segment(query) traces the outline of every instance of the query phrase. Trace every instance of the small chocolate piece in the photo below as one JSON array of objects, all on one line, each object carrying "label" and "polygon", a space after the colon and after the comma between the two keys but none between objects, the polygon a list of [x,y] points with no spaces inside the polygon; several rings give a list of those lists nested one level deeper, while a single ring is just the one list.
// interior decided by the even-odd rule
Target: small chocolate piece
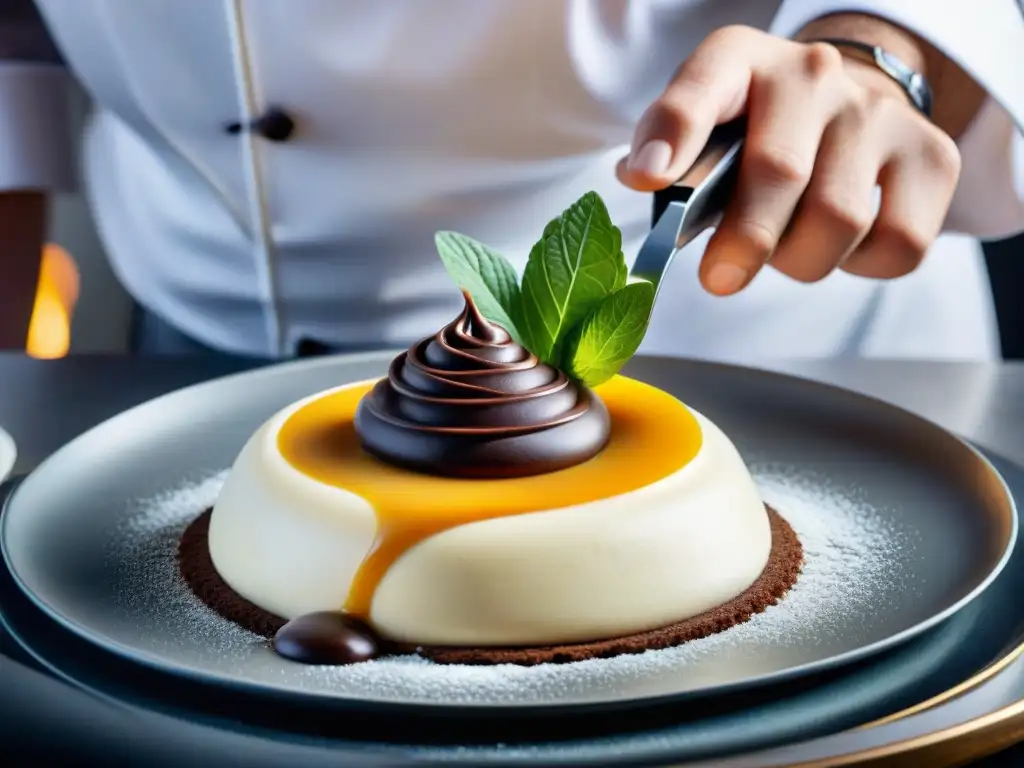
[{"label": "small chocolate piece", "polygon": [[[797,581],[803,561],[802,545],[793,529],[775,510],[768,508],[772,537],[772,545],[767,565],[755,583],[734,599],[704,613],[662,628],[623,637],[584,643],[532,648],[462,647],[417,647],[391,644],[381,641],[381,654],[416,653],[442,664],[514,664],[527,666],[545,663],[562,663],[634,653],[670,647],[711,635],[741,623],[779,601]],[[207,538],[210,514],[208,509],[187,527],[179,545],[179,569],[184,580],[203,603],[220,616],[255,634],[270,638],[287,622],[256,606],[235,592],[218,574],[209,555]]]},{"label": "small chocolate piece", "polygon": [[485,319],[465,291],[466,305],[459,317],[434,336],[419,341],[392,362],[388,374],[360,402],[353,422],[363,448],[378,459],[413,470],[438,475],[474,478],[505,478],[541,474],[580,464],[600,452],[609,439],[611,426],[608,411],[595,393],[548,365],[514,341],[505,329]]},{"label": "small chocolate piece", "polygon": [[302,615],[286,623],[275,634],[272,642],[274,650],[280,655],[294,661],[309,664],[337,665],[356,663],[373,659],[379,655],[379,643],[373,630],[363,622],[340,612],[321,611]]}]

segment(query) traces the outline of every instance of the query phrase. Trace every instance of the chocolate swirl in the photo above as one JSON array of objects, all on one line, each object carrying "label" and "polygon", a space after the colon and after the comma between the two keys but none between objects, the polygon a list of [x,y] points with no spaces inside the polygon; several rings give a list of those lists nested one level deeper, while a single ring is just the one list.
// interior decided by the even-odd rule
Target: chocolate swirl
[{"label": "chocolate swirl", "polygon": [[541,474],[578,464],[596,455],[605,446],[611,430],[608,411],[596,395],[514,342],[507,330],[483,318],[469,294],[465,292],[466,305],[457,319],[433,336],[420,341],[394,359],[387,374],[360,403],[355,416],[355,427],[364,449],[381,460],[431,474],[476,478],[505,478]]}]

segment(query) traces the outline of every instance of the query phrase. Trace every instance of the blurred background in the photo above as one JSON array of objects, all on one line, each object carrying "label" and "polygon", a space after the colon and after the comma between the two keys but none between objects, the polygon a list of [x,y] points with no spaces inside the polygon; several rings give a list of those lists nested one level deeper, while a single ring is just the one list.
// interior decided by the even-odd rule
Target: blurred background
[{"label": "blurred background", "polygon": [[[93,227],[86,203],[79,195],[57,197],[51,220],[50,243],[44,255],[43,269],[28,341],[28,352],[35,357],[56,358],[71,353],[122,353],[126,351],[132,302],[120,287],[111,271]],[[1024,235],[1007,240],[986,244],[986,255],[995,297],[1004,357],[1008,359],[1024,359],[1024,302],[1019,295],[1024,283]],[[71,91],[74,120],[80,125],[89,110],[88,98],[80,91]]]}]

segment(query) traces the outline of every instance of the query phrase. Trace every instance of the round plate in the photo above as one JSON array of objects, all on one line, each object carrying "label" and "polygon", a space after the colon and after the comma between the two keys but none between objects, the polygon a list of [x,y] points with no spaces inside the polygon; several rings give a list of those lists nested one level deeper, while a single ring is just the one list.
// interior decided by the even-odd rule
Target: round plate
[{"label": "round plate", "polygon": [[[835,388],[767,372],[671,359],[636,358],[626,372],[675,394],[717,422],[737,444],[769,500],[793,523],[805,544],[808,559],[798,585],[780,605],[738,627],[711,638],[653,654],[533,668],[444,668],[405,658],[346,668],[312,668],[283,661],[263,643],[197,609],[171,580],[158,577],[173,566],[173,526],[146,538],[155,519],[178,525],[213,499],[217,487],[210,474],[229,466],[249,435],[276,410],[306,395],[338,384],[383,375],[391,353],[294,363],[233,376],[181,390],[128,411],[79,437],[44,462],[16,491],[0,527],[0,546],[19,587],[48,615],[87,640],[138,663],[207,682],[341,704],[468,709],[628,707],[672,697],[723,692],[787,679],[860,659],[903,642],[954,613],[983,591],[1005,564],[1016,535],[1016,517],[1010,493],[993,467],[976,450],[929,422],[878,401]],[[205,478],[205,485],[168,497],[168,490]],[[154,496],[161,500],[144,520],[140,515]]]},{"label": "round plate", "polygon": [[[480,718],[402,720],[356,709],[341,717],[331,707],[277,706],[271,697],[218,689],[137,665],[103,650],[54,624],[23,595],[4,568],[0,568],[0,621],[43,669],[100,700],[75,698],[75,693],[62,688],[43,709],[72,707],[89,726],[89,741],[102,745],[120,739],[126,710],[133,719],[133,757],[143,763],[150,754],[181,763],[188,748],[199,747],[206,762],[239,760],[255,766],[286,764],[302,768],[348,762],[362,766],[423,764],[529,766],[672,764],[697,759],[714,760],[700,766],[847,766],[884,753],[893,764],[939,768],[992,751],[1007,743],[1006,729],[1021,717],[958,725],[1013,703],[1024,691],[1024,613],[1013,610],[1024,573],[1024,552],[1017,546],[1006,568],[979,599],[938,627],[888,653],[801,686],[798,681],[733,697],[731,703],[713,699],[577,719],[539,717],[532,725],[514,727],[522,718],[495,718],[507,726],[502,733]],[[990,454],[1016,496],[1024,492],[1024,471]],[[29,685],[23,683],[26,700],[39,700]]]},{"label": "round plate", "polygon": [[14,466],[17,456],[16,446],[14,441],[8,432],[0,428],[0,483],[8,477]]}]

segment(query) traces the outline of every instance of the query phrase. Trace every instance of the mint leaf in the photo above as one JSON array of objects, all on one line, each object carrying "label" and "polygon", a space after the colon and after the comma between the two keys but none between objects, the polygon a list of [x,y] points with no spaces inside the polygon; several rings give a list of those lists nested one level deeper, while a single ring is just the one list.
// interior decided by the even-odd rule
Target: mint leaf
[{"label": "mint leaf", "polygon": [[459,286],[469,292],[481,313],[489,320],[505,328],[517,342],[523,343],[518,325],[521,309],[521,299],[518,277],[514,268],[503,256],[469,237],[455,232],[442,231],[435,234],[435,244],[440,257],[448,273]]},{"label": "mint leaf", "polygon": [[568,332],[599,306],[604,299],[625,282],[626,266],[621,247],[621,231],[612,224],[605,204],[595,192],[588,192],[559,217],[548,224],[541,239],[531,251],[522,280],[522,329],[525,345],[544,362],[558,366],[561,344]]},{"label": "mint leaf", "polygon": [[638,281],[627,285],[604,300],[595,311],[576,327],[565,341],[565,371],[586,385],[593,387],[613,377],[637,350],[646,332],[653,307],[654,289],[650,282]]},{"label": "mint leaf", "polygon": [[627,283],[628,277],[628,269],[625,262],[624,255],[621,261],[621,268],[616,275],[616,278],[612,290],[613,293],[618,291],[624,287]]}]

